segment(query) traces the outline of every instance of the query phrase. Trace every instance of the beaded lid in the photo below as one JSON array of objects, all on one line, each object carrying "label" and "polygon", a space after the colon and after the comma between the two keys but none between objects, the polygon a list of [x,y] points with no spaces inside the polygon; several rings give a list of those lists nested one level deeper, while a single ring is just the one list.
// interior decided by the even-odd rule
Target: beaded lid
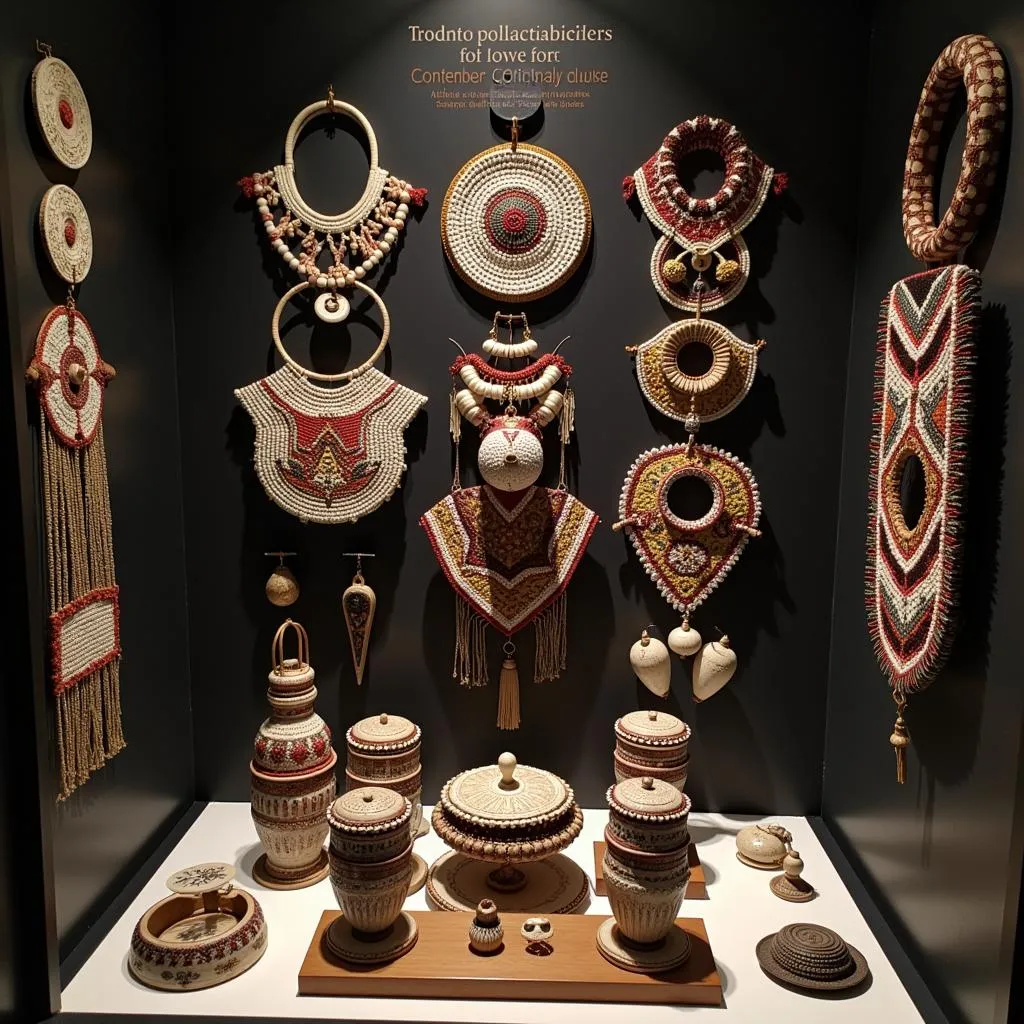
[{"label": "beaded lid", "polygon": [[347,732],[347,742],[350,747],[371,753],[397,752],[411,748],[419,742],[421,737],[421,729],[408,719],[401,716],[383,713],[357,721]]},{"label": "beaded lid", "polygon": [[690,727],[680,719],[670,714],[653,710],[632,712],[618,719],[615,724],[616,735],[633,743],[652,746],[682,746],[689,742],[691,732]]},{"label": "beaded lid", "polygon": [[574,803],[574,792],[563,780],[548,771],[518,764],[514,756],[506,752],[499,757],[498,763],[470,770],[455,777],[446,784],[441,795],[441,803],[445,811],[457,818],[474,825],[509,829],[523,827],[536,827],[562,818]]},{"label": "beaded lid", "polygon": [[395,791],[374,785],[350,790],[336,799],[326,813],[331,828],[344,832],[379,832],[397,828],[411,817],[411,802]]},{"label": "beaded lid", "polygon": [[650,776],[638,778],[629,778],[609,788],[605,796],[611,810],[620,815],[636,819],[667,822],[681,819],[688,815],[691,804],[689,798],[674,786]]}]

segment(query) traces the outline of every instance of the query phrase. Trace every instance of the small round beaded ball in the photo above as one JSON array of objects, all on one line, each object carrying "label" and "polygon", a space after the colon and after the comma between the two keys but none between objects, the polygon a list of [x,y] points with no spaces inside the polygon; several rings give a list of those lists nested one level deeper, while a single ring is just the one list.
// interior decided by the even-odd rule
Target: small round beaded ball
[{"label": "small round beaded ball", "polygon": [[497,490],[511,492],[522,490],[534,484],[539,477],[543,467],[543,453],[539,430],[531,419],[517,416],[500,416],[493,419],[482,439],[478,452],[478,468],[484,481]]}]

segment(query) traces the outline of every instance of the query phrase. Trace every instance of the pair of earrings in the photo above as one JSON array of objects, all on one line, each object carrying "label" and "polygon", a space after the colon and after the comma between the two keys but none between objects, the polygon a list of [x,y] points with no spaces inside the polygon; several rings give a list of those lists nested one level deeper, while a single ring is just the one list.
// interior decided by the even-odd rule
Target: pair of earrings
[{"label": "pair of earrings", "polygon": [[671,663],[670,650],[681,657],[695,656],[692,673],[692,690],[694,702],[699,703],[715,694],[729,682],[737,669],[737,658],[726,634],[718,640],[703,644],[700,634],[685,621],[671,631],[668,638],[668,646],[645,628],[630,650],[630,664],[635,674],[650,691],[660,697],[666,697],[670,689],[671,675]]},{"label": "pair of earrings", "polygon": [[[362,559],[376,557],[367,553],[345,553],[343,557],[357,559],[356,572],[349,587],[343,592],[341,601],[343,614],[347,628],[357,684],[361,685],[366,665],[369,646],[369,639],[376,608],[376,594],[362,576]],[[279,561],[266,582],[265,592],[268,599],[274,606],[285,607],[294,603],[299,597],[300,588],[294,573],[284,564],[285,557],[294,557],[295,552],[277,552],[265,552],[268,557],[277,557]]]}]

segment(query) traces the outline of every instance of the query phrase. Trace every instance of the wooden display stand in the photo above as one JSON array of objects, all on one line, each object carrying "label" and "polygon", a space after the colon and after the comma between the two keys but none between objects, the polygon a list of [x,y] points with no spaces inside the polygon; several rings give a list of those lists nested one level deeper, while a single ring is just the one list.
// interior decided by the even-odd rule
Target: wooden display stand
[{"label": "wooden display stand", "polygon": [[299,995],[320,995],[634,1003],[715,1006],[723,1005],[722,985],[702,920],[689,918],[676,920],[690,937],[691,953],[686,964],[658,975],[635,974],[616,967],[603,958],[596,945],[596,930],[608,918],[602,915],[557,915],[550,918],[553,925],[552,952],[545,956],[529,955],[519,931],[528,914],[503,914],[504,950],[493,956],[479,956],[468,948],[468,931],[472,913],[436,912],[410,912],[418,927],[419,939],[411,951],[399,959],[385,965],[361,966],[343,964],[323,948],[323,933],[341,911],[324,911],[298,974]]},{"label": "wooden display stand", "polygon": [[[691,872],[684,899],[709,899],[708,895],[704,870],[699,858],[696,845],[691,842],[688,855]],[[595,891],[598,896],[607,896],[603,873],[603,861],[606,845],[604,841],[594,841],[595,876]]]}]

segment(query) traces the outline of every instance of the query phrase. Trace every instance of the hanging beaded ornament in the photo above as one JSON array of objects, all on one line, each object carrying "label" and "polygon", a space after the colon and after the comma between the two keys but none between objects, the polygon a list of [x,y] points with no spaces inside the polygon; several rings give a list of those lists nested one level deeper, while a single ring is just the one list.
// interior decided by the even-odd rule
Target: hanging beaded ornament
[{"label": "hanging beaded ornament", "polygon": [[[327,304],[327,295],[362,280],[371,273],[398,242],[411,206],[422,206],[428,190],[413,187],[378,165],[378,144],[370,122],[355,106],[336,100],[331,89],[326,99],[306,106],[294,119],[285,138],[284,163],[271,170],[244,177],[238,184],[246,196],[256,198],[256,206],[271,245],[285,264],[309,285],[323,292],[313,306],[318,317],[330,323],[340,318]],[[368,139],[370,163],[366,186],[356,203],[343,213],[326,214],[313,209],[300,194],[295,177],[295,143],[302,129],[316,117],[339,114],[346,115],[358,123]],[[330,265],[323,269],[318,261],[325,245],[331,257]],[[353,258],[351,267],[346,262],[347,254]]]},{"label": "hanging beaded ornament", "polygon": [[[310,287],[305,281],[289,290],[279,301],[272,320],[273,341],[285,365],[268,376],[234,392],[253,420],[256,429],[255,462],[257,473],[268,496],[283,509],[303,521],[331,524],[353,522],[372,512],[392,496],[405,470],[404,431],[428,398],[396,382],[372,366],[387,346],[391,322],[382,300],[371,288],[356,281],[354,286],[372,298],[382,317],[382,334],[375,352],[363,364],[342,373],[326,374],[306,369],[289,356],[280,337],[279,324],[282,311],[292,297]],[[325,292],[327,302],[344,300]],[[312,381],[336,385],[323,388]]]},{"label": "hanging beaded ornament", "polygon": [[457,173],[448,188],[442,205],[441,228],[443,251],[457,274],[471,287],[492,299],[527,302],[555,292],[572,276],[586,254],[591,239],[591,209],[586,189],[575,171],[558,156],[542,148],[518,142],[518,127],[514,122],[512,144],[492,147],[472,157]]},{"label": "hanging beaded ornament", "polygon": [[75,191],[66,185],[53,185],[45,192],[40,205],[39,220],[42,241],[53,269],[67,283],[73,285],[83,281],[91,268],[93,245],[90,221],[83,203]]},{"label": "hanging beaded ornament", "polygon": [[[619,504],[619,520],[612,529],[626,531],[642,564],[666,601],[682,614],[682,625],[669,636],[669,647],[683,655],[697,653],[701,642],[690,624],[690,615],[719,586],[738,559],[750,537],[758,537],[761,506],[757,483],[749,469],[735,457],[715,447],[696,444],[692,435],[687,445],[668,445],[646,451],[631,466],[624,481]],[[674,484],[685,478],[695,478],[706,485],[712,498],[709,510],[697,519],[686,519],[673,512],[669,505],[669,493]],[[715,652],[711,643],[700,652],[694,668],[694,693],[702,689],[702,662]]]},{"label": "hanging beaded ornament", "polygon": [[75,305],[69,289],[68,304],[52,309],[41,326],[26,377],[36,387],[40,410],[40,448],[48,576],[50,671],[56,707],[56,728],[60,775],[59,798],[63,800],[125,746],[121,723],[119,664],[121,652],[119,625],[119,594],[115,576],[110,505],[102,419],[105,385],[115,376],[113,368],[102,360],[91,326]]},{"label": "hanging beaded ornament", "polygon": [[[890,741],[896,753],[898,782],[905,782],[908,734],[903,717],[909,694],[926,689],[950,654],[958,608],[972,413],[976,323],[980,312],[980,274],[962,263],[929,269],[897,281],[882,304],[877,349],[869,489],[866,596],[869,631],[898,710]],[[940,55],[927,78],[913,122],[905,170],[902,220],[908,248],[915,257],[933,262],[954,259],[974,236],[994,182],[1006,115],[1006,68],[997,46],[985,36],[971,35],[955,39]],[[961,79],[967,92],[967,127],[961,171],[951,202],[938,227],[934,223],[934,170],[938,141],[951,98]],[[909,465],[916,465],[923,475],[924,506],[912,523],[904,513],[902,493]]]},{"label": "hanging beaded ornament", "polygon": [[[678,308],[693,312],[699,304],[707,312],[731,302],[746,283],[750,270],[749,254],[740,234],[761,210],[770,186],[778,193],[786,187],[786,176],[775,171],[750,149],[738,129],[723,119],[702,115],[680,123],[666,136],[659,150],[634,173],[623,180],[623,195],[628,202],[635,194],[647,216],[665,237],[656,244],[651,263],[651,278],[661,297]],[[724,183],[714,196],[703,198],[692,197],[679,181],[677,167],[680,158],[690,153],[705,150],[719,154],[725,165]],[[688,283],[687,257],[697,280],[704,282],[703,294],[698,297]],[[714,284],[703,276],[715,263]]]},{"label": "hanging beaded ornament", "polygon": [[77,170],[85,165],[91,154],[93,136],[90,110],[81,84],[69,66],[61,60],[50,56],[49,47],[41,44],[40,49],[46,54],[33,69],[31,88],[33,108],[42,137],[54,157],[66,167]]},{"label": "hanging beaded ornament", "polygon": [[[485,632],[488,623],[507,637],[499,686],[498,728],[516,729],[520,721],[517,664],[512,636],[533,621],[536,634],[535,682],[557,678],[566,663],[566,589],[598,521],[598,516],[566,491],[565,449],[573,429],[574,399],[570,388],[560,393],[554,385],[571,376],[572,367],[554,351],[516,370],[501,370],[459,348],[462,354],[451,367],[453,378],[450,427],[456,451],[453,492],[420,517],[439,563],[457,597],[456,638],[453,677],[468,687],[487,683]],[[497,314],[483,348],[495,357],[516,358],[536,350],[525,314]],[[482,432],[477,464],[485,486],[461,488],[458,452],[463,418]],[[541,431],[558,416],[560,424],[561,457],[558,489],[534,487],[543,467]],[[509,341],[497,341],[498,321],[509,325]],[[487,408],[487,402],[502,402],[505,411],[495,416]],[[513,327],[522,325],[523,341],[514,341]],[[532,403],[530,411],[523,414],[518,405]]]},{"label": "hanging beaded ornament", "polygon": [[[725,327],[713,321],[697,319],[674,322],[642,345],[626,347],[635,356],[637,376],[642,392],[651,405],[670,418],[686,423],[693,433],[701,423],[717,419],[732,411],[748,393],[753,383],[757,367],[757,355],[766,342],[760,340],[754,344],[745,343]],[[702,374],[687,373],[679,366],[679,356],[686,346],[699,345],[709,351],[710,364]]]}]

